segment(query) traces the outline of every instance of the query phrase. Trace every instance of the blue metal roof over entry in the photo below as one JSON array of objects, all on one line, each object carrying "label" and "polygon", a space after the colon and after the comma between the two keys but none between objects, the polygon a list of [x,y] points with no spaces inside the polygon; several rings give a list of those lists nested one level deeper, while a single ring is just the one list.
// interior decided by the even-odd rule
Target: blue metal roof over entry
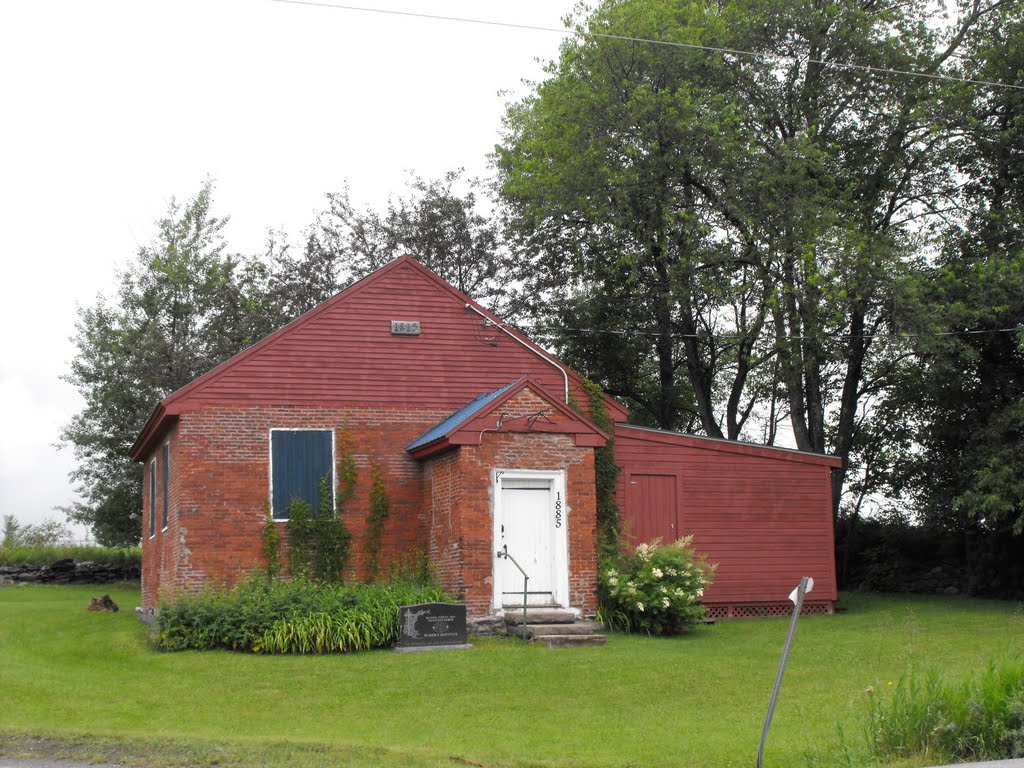
[{"label": "blue metal roof over entry", "polygon": [[428,444],[444,436],[453,429],[472,418],[507,391],[523,379],[518,379],[493,392],[481,395],[452,414],[406,446],[405,451],[411,451]]}]

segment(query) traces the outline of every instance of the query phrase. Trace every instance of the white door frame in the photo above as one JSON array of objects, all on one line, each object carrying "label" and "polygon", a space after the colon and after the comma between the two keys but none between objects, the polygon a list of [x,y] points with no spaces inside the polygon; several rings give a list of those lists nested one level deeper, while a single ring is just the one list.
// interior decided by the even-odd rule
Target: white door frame
[{"label": "white door frame", "polygon": [[[501,548],[501,522],[504,514],[502,484],[503,479],[535,479],[548,480],[551,485],[552,507],[549,520],[553,528],[552,544],[554,560],[554,573],[552,583],[552,599],[555,604],[564,608],[569,608],[568,533],[570,514],[566,493],[565,470],[556,470],[493,469],[491,475],[493,564],[492,568],[493,584],[492,609],[499,611],[503,608],[503,593],[522,589],[522,579],[517,576],[516,583],[508,585],[502,583],[496,552]],[[513,557],[517,557],[517,553],[511,552]]]}]

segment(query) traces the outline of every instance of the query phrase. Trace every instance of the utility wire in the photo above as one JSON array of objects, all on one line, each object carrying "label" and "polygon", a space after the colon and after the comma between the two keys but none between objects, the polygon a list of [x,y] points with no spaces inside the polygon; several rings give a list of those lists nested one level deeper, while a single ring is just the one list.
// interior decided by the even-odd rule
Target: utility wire
[{"label": "utility wire", "polygon": [[[796,341],[813,340],[895,339],[905,339],[935,337],[947,337],[1018,333],[1024,331],[1024,325],[997,329],[932,332],[917,332],[852,334],[787,335],[773,338]],[[529,335],[581,334],[628,336],[641,336],[658,338],[740,340],[749,338],[738,334],[663,333],[654,331],[543,326],[536,326],[523,331]]]},{"label": "utility wire", "polygon": [[780,54],[770,54],[720,47],[593,32],[579,32],[569,29],[562,29],[517,23],[413,12],[345,5],[311,0],[271,0],[278,3],[328,8],[332,9],[490,26],[558,34],[566,37],[575,36],[585,38],[604,39],[726,54],[757,59],[773,60],[778,59],[817,64],[825,67],[866,72],[872,74],[897,75],[1015,90],[1024,90],[1024,85],[1020,85],[993,81],[958,77],[940,74],[848,63],[833,62],[812,58],[801,59]]}]

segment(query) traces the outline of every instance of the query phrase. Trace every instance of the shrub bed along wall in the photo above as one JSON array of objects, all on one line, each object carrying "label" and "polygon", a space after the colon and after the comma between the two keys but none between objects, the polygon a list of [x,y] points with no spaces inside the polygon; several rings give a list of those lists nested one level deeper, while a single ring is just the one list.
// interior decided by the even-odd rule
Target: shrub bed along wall
[{"label": "shrub bed along wall", "polygon": [[253,578],[230,589],[210,589],[198,595],[184,595],[161,605],[156,617],[155,646],[165,651],[222,649],[268,653],[320,653],[345,652],[392,646],[397,643],[399,608],[404,605],[445,601],[447,596],[438,588],[413,581],[399,580],[373,584],[341,585],[311,582],[305,579],[275,580]]}]

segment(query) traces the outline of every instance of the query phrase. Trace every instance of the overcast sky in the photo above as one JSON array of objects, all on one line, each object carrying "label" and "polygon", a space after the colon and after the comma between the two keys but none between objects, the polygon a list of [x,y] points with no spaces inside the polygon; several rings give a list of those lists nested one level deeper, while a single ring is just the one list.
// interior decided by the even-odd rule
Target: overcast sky
[{"label": "overcast sky", "polygon": [[[53,509],[74,498],[66,475],[74,464],[70,451],[56,449],[60,428],[82,405],[74,389],[60,379],[75,351],[71,341],[78,305],[92,305],[99,293],[112,293],[116,274],[155,233],[154,222],[164,214],[171,198],[189,199],[208,175],[216,180],[215,213],[232,217],[225,232],[230,252],[260,252],[268,228],[285,228],[294,238],[322,206],[324,194],[350,184],[353,201],[380,206],[391,193],[403,193],[409,170],[429,179],[463,166],[472,174],[487,173],[486,157],[496,142],[508,93],[525,95],[522,81],[542,78],[540,63],[556,57],[561,34],[261,0],[27,0],[0,4],[0,280],[0,514],[13,514],[25,523],[63,517]],[[574,0],[515,0],[511,2],[360,0],[359,6],[559,29]]]}]

